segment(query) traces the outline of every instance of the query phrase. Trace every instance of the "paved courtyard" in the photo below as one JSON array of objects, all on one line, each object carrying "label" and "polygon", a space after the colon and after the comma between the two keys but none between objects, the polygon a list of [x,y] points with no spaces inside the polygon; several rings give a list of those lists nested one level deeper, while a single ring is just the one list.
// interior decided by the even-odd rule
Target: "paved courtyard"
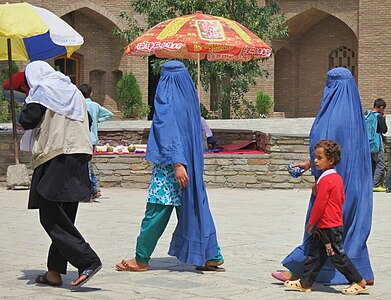
[{"label": "paved courtyard", "polygon": [[[217,227],[219,239],[225,259],[226,273],[203,273],[195,270],[193,266],[180,264],[176,259],[166,255],[176,219],[173,215],[169,226],[160,241],[151,261],[151,270],[144,273],[117,272],[114,268],[116,262],[133,255],[140,222],[143,216],[145,204],[146,190],[112,188],[103,190],[103,196],[95,203],[81,203],[77,221],[77,225],[87,240],[100,256],[103,262],[103,268],[96,276],[77,292],[70,291],[70,283],[77,275],[77,271],[70,265],[67,275],[63,277],[64,286],[57,288],[39,286],[34,283],[34,278],[46,269],[46,257],[49,240],[39,223],[37,211],[28,211],[26,207],[28,191],[11,191],[0,188],[0,205],[1,217],[0,234],[1,238],[0,257],[0,299],[252,299],[347,299],[339,293],[343,286],[328,287],[316,284],[313,292],[308,294],[286,291],[284,287],[270,276],[270,272],[281,268],[280,262],[291,249],[301,242],[304,218],[310,190],[242,190],[216,189],[208,191],[210,202]],[[370,295],[360,297],[360,299],[390,299],[391,257],[391,194],[377,193],[374,197],[374,217],[372,232],[368,243],[377,284],[372,287]]]}]

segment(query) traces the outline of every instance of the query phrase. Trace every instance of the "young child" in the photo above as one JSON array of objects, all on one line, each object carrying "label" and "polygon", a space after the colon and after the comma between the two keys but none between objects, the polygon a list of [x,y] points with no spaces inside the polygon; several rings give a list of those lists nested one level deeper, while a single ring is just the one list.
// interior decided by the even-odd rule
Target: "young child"
[{"label": "young child", "polygon": [[345,197],[342,177],[338,174],[334,168],[341,161],[341,150],[339,145],[335,141],[327,140],[320,140],[315,146],[315,165],[317,169],[323,171],[317,182],[317,195],[311,211],[306,230],[310,235],[316,225],[317,229],[312,235],[308,255],[304,265],[304,269],[303,274],[299,280],[290,281],[286,281],[284,285],[291,289],[309,293],[313,284],[320,270],[329,257],[335,268],[345,276],[351,284],[351,286],[343,290],[342,293],[356,295],[367,291],[366,282],[359,273],[345,252],[343,245],[343,230],[342,207]]},{"label": "young child", "polygon": [[[82,93],[85,99],[87,106],[87,110],[92,120],[91,129],[90,128],[91,136],[91,140],[94,150],[99,141],[98,134],[98,123],[104,122],[113,117],[113,113],[106,109],[96,102],[92,101],[90,97],[92,96],[92,89],[90,85],[86,84],[82,84],[79,89]],[[87,165],[89,166],[90,179],[92,186],[92,193],[90,198],[90,202],[97,198],[99,198],[102,194],[99,185],[98,180],[92,167],[91,162]]]}]

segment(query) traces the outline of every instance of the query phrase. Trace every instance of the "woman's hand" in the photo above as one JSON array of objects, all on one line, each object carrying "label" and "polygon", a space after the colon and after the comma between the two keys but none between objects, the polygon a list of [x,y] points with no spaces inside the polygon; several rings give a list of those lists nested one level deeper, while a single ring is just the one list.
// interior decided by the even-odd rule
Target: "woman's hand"
[{"label": "woman's hand", "polygon": [[17,122],[16,125],[16,129],[19,130],[24,130],[24,129],[21,125],[21,124]]},{"label": "woman's hand", "polygon": [[316,197],[317,195],[317,183],[315,182],[312,186],[312,195]]},{"label": "woman's hand", "polygon": [[185,188],[189,182],[189,180],[185,167],[181,164],[179,163],[175,163],[175,170],[176,178],[181,188]]},{"label": "woman's hand", "polygon": [[299,167],[305,170],[304,171],[304,172],[309,170],[311,166],[311,164],[310,160],[306,160],[308,161],[304,161],[296,164],[292,164],[291,167]]}]

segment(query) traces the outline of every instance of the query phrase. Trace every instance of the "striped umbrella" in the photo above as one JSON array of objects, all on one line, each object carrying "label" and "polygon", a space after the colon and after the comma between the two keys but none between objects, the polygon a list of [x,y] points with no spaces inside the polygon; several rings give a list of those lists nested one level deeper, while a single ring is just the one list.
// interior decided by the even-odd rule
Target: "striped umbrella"
[{"label": "striped umbrella", "polygon": [[19,3],[15,4],[6,4],[0,5],[0,60],[8,60],[7,41],[10,37],[12,46],[12,56],[14,60],[28,61],[41,60],[46,60],[66,53],[69,56],[83,44],[83,37],[79,34],[66,22],[48,10],[31,5],[27,3]]},{"label": "striped umbrella", "polygon": [[25,3],[7,4],[0,5],[0,60],[8,60],[9,68],[11,108],[13,131],[13,135],[15,154],[15,160],[18,165],[19,161],[19,155],[17,139],[15,107],[12,76],[12,60],[30,61],[39,60],[46,60],[64,54],[70,55],[79,48],[84,42],[82,36],[76,32],[73,28],[59,17],[47,10]]}]

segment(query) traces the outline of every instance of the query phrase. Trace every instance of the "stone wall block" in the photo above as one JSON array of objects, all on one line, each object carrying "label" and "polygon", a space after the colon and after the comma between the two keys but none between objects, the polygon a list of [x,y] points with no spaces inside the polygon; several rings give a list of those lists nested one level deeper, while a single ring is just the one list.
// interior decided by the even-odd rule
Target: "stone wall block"
[{"label": "stone wall block", "polygon": [[215,165],[222,166],[231,165],[232,163],[232,159],[216,158],[208,158],[204,160],[204,164],[207,165]]},{"label": "stone wall block", "polygon": [[246,188],[246,183],[244,182],[235,182],[231,184],[231,187],[236,188]]},{"label": "stone wall block", "polygon": [[235,158],[234,160],[233,158],[233,164],[236,165],[247,165],[247,162],[248,160],[244,158],[240,158],[240,159]]},{"label": "stone wall block", "polygon": [[150,166],[151,165],[144,162],[142,162],[138,164],[132,164],[130,165],[130,169],[133,171],[145,170],[149,168]]},{"label": "stone wall block", "polygon": [[250,165],[263,165],[268,164],[270,160],[268,159],[259,159],[251,158],[247,160],[247,164]]},{"label": "stone wall block", "polygon": [[257,174],[255,172],[249,171],[240,171],[239,170],[238,175],[247,175],[254,176]]},{"label": "stone wall block", "polygon": [[282,176],[274,175],[273,176],[272,175],[268,181],[272,182],[273,183],[282,183],[287,181],[287,177],[286,176]]},{"label": "stone wall block", "polygon": [[227,177],[227,181],[231,183],[257,183],[257,178],[253,175],[234,175],[236,176],[231,176]]},{"label": "stone wall block", "polygon": [[123,177],[118,175],[112,175],[110,176],[101,176],[100,178],[100,182],[121,182]]},{"label": "stone wall block", "polygon": [[281,146],[284,145],[304,145],[305,142],[303,140],[299,139],[281,139],[279,140],[278,140],[277,144]]},{"label": "stone wall block", "polygon": [[267,165],[244,165],[240,166],[235,166],[234,165],[233,170],[244,172],[242,171],[253,172],[264,172],[269,170],[267,169],[269,169]]},{"label": "stone wall block", "polygon": [[279,189],[292,189],[294,188],[294,184],[288,183],[275,183],[271,186],[274,188]]},{"label": "stone wall block", "polygon": [[138,183],[148,183],[148,185],[151,179],[151,176],[149,175],[142,175],[136,174],[138,175],[128,176],[123,176],[123,180],[126,181],[130,181]]},{"label": "stone wall block", "polygon": [[152,172],[151,170],[147,169],[146,170],[134,171],[130,171],[130,173],[136,175],[134,176],[145,175],[151,176]]},{"label": "stone wall block", "polygon": [[98,170],[116,170],[125,169],[129,169],[129,165],[125,164],[117,163],[108,162],[110,163],[96,163],[95,166]]},{"label": "stone wall block", "polygon": [[222,176],[213,176],[205,175],[204,177],[204,181],[207,182],[224,183],[227,181],[226,177]]},{"label": "stone wall block", "polygon": [[131,171],[129,170],[125,170],[121,169],[123,170],[117,170],[114,172],[112,172],[121,176],[127,176],[131,175]]},{"label": "stone wall block", "polygon": [[206,175],[215,176],[229,176],[238,174],[238,172],[237,171],[225,170],[204,170],[204,174]]}]

